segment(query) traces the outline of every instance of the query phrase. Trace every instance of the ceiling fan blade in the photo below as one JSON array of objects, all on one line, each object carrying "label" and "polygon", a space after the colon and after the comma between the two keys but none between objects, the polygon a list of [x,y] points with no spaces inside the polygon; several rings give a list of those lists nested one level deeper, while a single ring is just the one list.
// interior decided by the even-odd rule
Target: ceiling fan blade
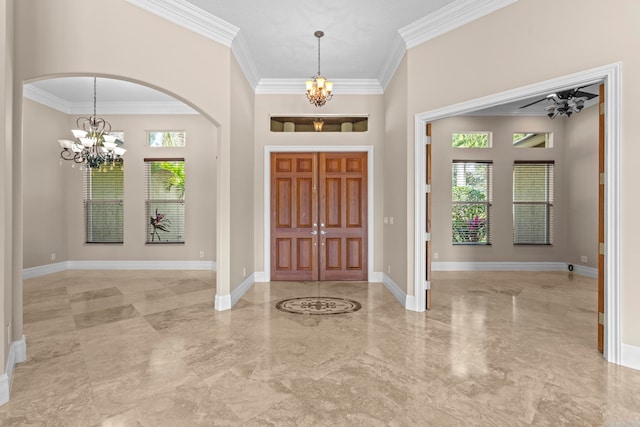
[{"label": "ceiling fan blade", "polygon": [[538,100],[530,103],[526,105],[519,107],[519,109],[527,108],[528,107],[543,101],[548,99],[548,97],[544,97],[544,98]]},{"label": "ceiling fan blade", "polygon": [[573,95],[574,97],[585,98],[587,99],[585,100],[589,100],[598,96],[598,94],[593,94],[591,93],[578,90],[576,90],[576,91]]}]

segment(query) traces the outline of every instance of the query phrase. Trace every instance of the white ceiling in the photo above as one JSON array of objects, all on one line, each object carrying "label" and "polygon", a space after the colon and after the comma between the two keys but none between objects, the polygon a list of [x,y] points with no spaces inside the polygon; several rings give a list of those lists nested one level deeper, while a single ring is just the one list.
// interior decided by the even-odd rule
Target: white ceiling
[{"label": "white ceiling", "polygon": [[[321,70],[323,75],[335,82],[334,91],[336,95],[352,93],[383,93],[406,49],[458,27],[518,0],[348,0],[329,0],[302,3],[298,0],[180,0],[126,0],[133,4],[232,48],[248,80],[258,93],[303,93],[303,81],[317,73],[317,39],[313,34],[317,29],[326,32],[321,41]],[[150,88],[123,81],[99,78],[97,92],[99,114],[147,114],[196,113],[192,109],[171,97]],[[84,114],[92,112],[93,82],[92,77],[64,77],[25,84],[24,96],[70,114]],[[478,112],[483,115],[544,114],[545,101],[523,111],[518,108],[533,99]]]}]

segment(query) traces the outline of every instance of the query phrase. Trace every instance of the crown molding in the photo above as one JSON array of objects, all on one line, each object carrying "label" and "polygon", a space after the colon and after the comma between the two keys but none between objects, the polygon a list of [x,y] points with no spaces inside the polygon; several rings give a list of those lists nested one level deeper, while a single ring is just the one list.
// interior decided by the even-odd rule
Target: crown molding
[{"label": "crown molding", "polygon": [[436,37],[446,33],[509,5],[518,0],[458,0],[402,28],[398,32],[406,44],[406,48],[409,49]]},{"label": "crown molding", "polygon": [[[151,102],[97,102],[96,108],[102,115],[113,114],[139,114],[160,115],[164,114],[168,115],[199,114],[199,113],[187,105],[177,100],[175,101]],[[23,96],[33,101],[66,114],[81,115],[90,113],[93,109],[93,102],[83,102],[71,103],[48,92],[26,83],[23,88]]]},{"label": "crown molding", "polygon": [[243,36],[240,32],[233,42],[231,49],[243,72],[249,84],[254,92],[260,80],[255,64],[250,54],[249,48]]},{"label": "crown molding", "polygon": [[[97,102],[96,108],[100,115],[116,115],[120,114],[133,115],[179,115],[200,114],[187,105],[179,101],[161,101],[145,102],[127,101],[125,102]],[[70,112],[67,114],[80,115],[86,115],[92,111],[93,107],[93,103],[81,102],[83,103],[74,103],[70,105]]]},{"label": "crown molding", "polygon": [[131,4],[155,14],[167,20],[219,43],[227,47],[231,47],[234,39],[239,31],[239,28],[203,10],[184,0],[126,0]]},{"label": "crown molding", "polygon": [[406,52],[406,44],[402,38],[397,33],[394,38],[391,50],[387,56],[387,60],[383,66],[378,81],[385,92],[397,70]]},{"label": "crown molding", "polygon": [[[339,95],[380,95],[384,92],[380,82],[376,79],[330,79],[334,84],[334,88],[333,93]],[[256,89],[256,94],[293,94],[297,95],[304,94],[305,90],[305,83],[307,79],[260,79]]]},{"label": "crown molding", "polygon": [[23,87],[23,96],[26,98],[39,103],[66,114],[71,114],[71,104],[65,100],[29,84],[25,84]]}]

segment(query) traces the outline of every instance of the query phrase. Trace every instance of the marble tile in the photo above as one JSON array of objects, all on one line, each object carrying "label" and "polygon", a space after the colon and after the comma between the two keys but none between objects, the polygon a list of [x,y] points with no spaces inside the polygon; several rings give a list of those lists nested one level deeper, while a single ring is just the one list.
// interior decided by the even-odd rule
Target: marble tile
[{"label": "marble tile", "polygon": [[87,291],[79,293],[73,294],[69,299],[70,303],[85,301],[93,300],[108,297],[118,296],[123,294],[116,288],[112,287],[110,288],[104,288],[96,290]]},{"label": "marble tile", "polygon": [[166,287],[172,291],[177,294],[182,294],[209,289],[213,289],[215,286],[212,281],[205,281],[197,279],[187,278],[178,281],[174,284],[166,285]]},{"label": "marble tile", "polygon": [[213,305],[215,293],[215,289],[206,289],[201,291],[191,292],[186,294],[176,295],[172,297],[150,300],[147,299],[133,304],[136,309],[143,315],[151,314],[170,310],[181,307],[209,302]]},{"label": "marble tile", "polygon": [[140,315],[136,310],[132,304],[110,308],[102,310],[73,315],[78,329],[90,328],[90,327],[106,323],[110,323],[132,318]]},{"label": "marble tile", "polygon": [[153,300],[173,296],[176,294],[167,288],[160,288],[137,292],[117,295],[110,297],[105,297],[97,299],[75,302],[70,303],[71,310],[74,314],[78,314],[101,310],[109,308],[118,307],[146,300]]},{"label": "marble tile", "polygon": [[[444,425],[517,426],[544,425],[640,425],[640,372],[606,363],[595,349],[596,280],[559,272],[434,272],[432,279],[433,309],[425,314],[406,311],[382,284],[341,282],[276,282],[254,285],[230,311],[214,311],[215,273],[206,271],[69,271],[24,281],[24,300],[28,361],[17,366],[13,379],[11,402],[0,408],[0,426],[180,426],[237,425],[256,426],[341,425],[386,426]],[[362,310],[344,315],[308,316],[283,313],[273,307],[278,300],[302,296],[330,296],[354,299],[362,304]]]}]

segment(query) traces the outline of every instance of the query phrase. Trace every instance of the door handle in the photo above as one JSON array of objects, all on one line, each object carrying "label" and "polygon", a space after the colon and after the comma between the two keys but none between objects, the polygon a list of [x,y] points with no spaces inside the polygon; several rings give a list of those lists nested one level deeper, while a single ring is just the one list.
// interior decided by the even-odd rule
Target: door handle
[{"label": "door handle", "polygon": [[321,230],[320,233],[322,235],[324,235],[328,233],[324,230]]},{"label": "door handle", "polygon": [[312,235],[316,235],[319,233],[315,230],[314,230],[312,231],[311,232]]}]

